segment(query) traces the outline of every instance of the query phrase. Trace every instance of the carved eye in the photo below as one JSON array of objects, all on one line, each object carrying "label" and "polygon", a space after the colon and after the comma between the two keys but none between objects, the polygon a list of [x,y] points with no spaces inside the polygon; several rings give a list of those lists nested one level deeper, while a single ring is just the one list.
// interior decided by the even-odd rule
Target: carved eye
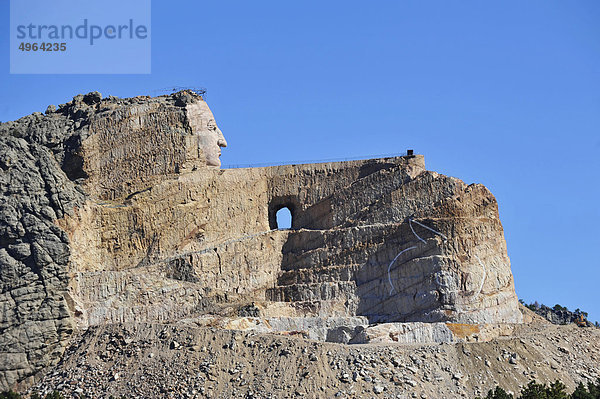
[{"label": "carved eye", "polygon": [[207,128],[210,130],[216,130],[217,127],[215,123],[213,122],[215,121],[209,121],[207,125]]}]

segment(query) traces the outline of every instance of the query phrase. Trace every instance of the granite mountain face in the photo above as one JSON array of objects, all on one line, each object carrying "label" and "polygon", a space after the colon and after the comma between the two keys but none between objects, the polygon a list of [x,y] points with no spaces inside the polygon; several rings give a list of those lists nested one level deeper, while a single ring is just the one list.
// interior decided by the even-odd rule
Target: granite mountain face
[{"label": "granite mountain face", "polygon": [[[0,365],[0,389],[30,384],[41,371],[59,361],[71,336],[88,328],[117,323],[151,323],[180,324],[262,332],[300,332],[308,338],[345,343],[392,342],[423,343],[493,339],[522,322],[496,200],[485,187],[426,170],[423,155],[356,161],[220,170],[219,151],[228,144],[203,98],[188,90],[165,96],[103,99],[99,93],[75,96],[74,101],[0,125]],[[277,229],[276,212],[285,206],[292,212],[292,229]]]}]

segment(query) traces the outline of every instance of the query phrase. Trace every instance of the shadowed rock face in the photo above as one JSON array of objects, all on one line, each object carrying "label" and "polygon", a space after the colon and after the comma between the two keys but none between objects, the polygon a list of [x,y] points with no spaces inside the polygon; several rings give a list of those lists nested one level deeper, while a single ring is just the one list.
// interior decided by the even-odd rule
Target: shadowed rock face
[{"label": "shadowed rock face", "polygon": [[0,140],[0,366],[0,390],[4,390],[17,381],[29,376],[32,372],[57,360],[62,351],[66,339],[70,336],[73,326],[65,298],[68,280],[67,268],[70,251],[67,234],[53,223],[83,197],[69,182],[56,163],[52,153],[45,145],[15,137],[1,135]]},{"label": "shadowed rock face", "polygon": [[[496,201],[485,187],[426,171],[422,155],[361,161],[218,170],[220,149],[227,144],[205,102],[193,93],[185,91],[170,96],[102,99],[98,93],[75,97],[73,101],[43,115],[38,113],[0,126],[0,288],[0,388],[9,387],[58,360],[72,329],[114,322],[174,321],[206,314],[235,316],[252,307],[254,316],[346,318],[361,316],[372,322],[512,323],[521,321]],[[284,206],[292,211],[292,230],[276,230],[275,213]]]}]

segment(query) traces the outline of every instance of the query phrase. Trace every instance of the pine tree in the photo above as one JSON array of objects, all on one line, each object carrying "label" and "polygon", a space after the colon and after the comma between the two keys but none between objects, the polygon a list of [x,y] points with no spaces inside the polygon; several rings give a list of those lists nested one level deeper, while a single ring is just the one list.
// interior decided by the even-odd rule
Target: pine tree
[{"label": "pine tree", "polygon": [[548,399],[548,389],[545,384],[538,384],[534,381],[530,381],[528,385],[522,389],[520,399]]},{"label": "pine tree", "polygon": [[588,392],[588,391],[583,384],[581,381],[571,396],[571,399],[595,399],[593,395]]}]

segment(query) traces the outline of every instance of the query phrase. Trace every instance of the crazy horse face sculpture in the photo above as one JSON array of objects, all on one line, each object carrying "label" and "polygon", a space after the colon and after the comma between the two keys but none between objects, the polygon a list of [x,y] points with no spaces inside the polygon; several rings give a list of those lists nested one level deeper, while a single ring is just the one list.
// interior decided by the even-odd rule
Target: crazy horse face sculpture
[{"label": "crazy horse face sculpture", "polygon": [[204,154],[207,166],[211,166],[220,167],[221,163],[219,158],[221,154],[221,147],[226,147],[227,143],[221,131],[218,127],[211,111],[205,101],[201,100],[187,105],[186,109],[190,125],[192,129],[192,133],[198,136],[198,142],[199,148]]}]

